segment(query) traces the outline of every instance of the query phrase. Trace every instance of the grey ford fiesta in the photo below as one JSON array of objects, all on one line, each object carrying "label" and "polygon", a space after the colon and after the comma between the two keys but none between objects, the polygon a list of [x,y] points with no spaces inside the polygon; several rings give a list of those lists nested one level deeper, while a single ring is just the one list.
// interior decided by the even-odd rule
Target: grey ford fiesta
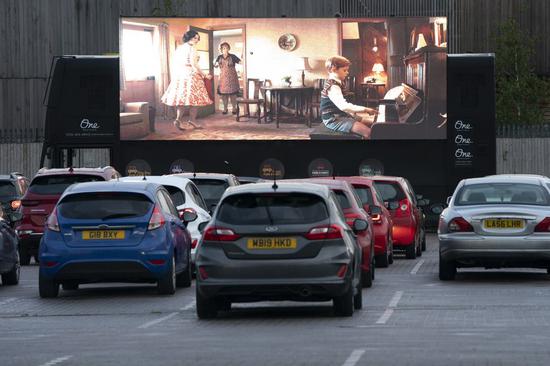
[{"label": "grey ford fiesta", "polygon": [[363,220],[355,220],[353,230],[347,225],[334,194],[327,187],[308,183],[261,183],[230,188],[224,194],[212,220],[206,228],[199,246],[196,259],[197,271],[196,298],[198,318],[214,318],[219,310],[229,310],[232,302],[275,301],[291,300],[298,301],[332,301],[335,313],[342,316],[352,316],[354,309],[362,308],[361,279],[360,273],[361,253],[356,243],[354,232],[366,230],[368,223]]}]

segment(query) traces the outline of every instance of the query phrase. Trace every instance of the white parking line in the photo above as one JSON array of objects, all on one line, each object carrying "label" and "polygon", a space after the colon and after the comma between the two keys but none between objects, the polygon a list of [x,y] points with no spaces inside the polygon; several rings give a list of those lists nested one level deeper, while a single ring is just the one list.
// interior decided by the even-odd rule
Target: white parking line
[{"label": "white parking line", "polygon": [[0,301],[0,306],[2,306],[14,301],[18,299],[16,298],[8,298],[2,301]]},{"label": "white parking line", "polygon": [[192,302],[188,304],[184,307],[180,308],[180,311],[185,311],[190,310],[194,308],[195,308],[195,301],[192,301]]},{"label": "white parking line", "polygon": [[365,350],[363,349],[357,349],[356,351],[355,349],[344,363],[343,366],[355,366],[365,352]]},{"label": "white parking line", "polygon": [[179,312],[173,312],[164,317],[148,322],[139,326],[138,328],[141,329],[146,329],[152,326],[157,324],[174,317],[175,316],[179,314]]},{"label": "white parking line", "polygon": [[396,292],[390,301],[388,307],[382,315],[376,322],[376,324],[385,324],[389,320],[402,297],[404,292],[402,291],[396,291]]},{"label": "white parking line", "polygon": [[417,273],[422,265],[424,264],[425,260],[424,261],[423,259],[419,261],[414,267],[410,273],[410,274],[414,275],[417,274]]},{"label": "white parking line", "polygon": [[53,366],[61,363],[68,360],[74,356],[71,355],[67,355],[69,356],[65,356],[58,358],[57,358],[46,363],[41,365],[42,366]]}]

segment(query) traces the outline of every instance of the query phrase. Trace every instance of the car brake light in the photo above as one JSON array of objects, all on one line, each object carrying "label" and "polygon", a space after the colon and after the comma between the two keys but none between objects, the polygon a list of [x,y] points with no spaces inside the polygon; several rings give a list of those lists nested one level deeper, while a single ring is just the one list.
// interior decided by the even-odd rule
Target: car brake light
[{"label": "car brake light", "polygon": [[194,249],[195,249],[198,243],[198,241],[199,240],[195,239],[192,241],[191,248]]},{"label": "car brake light", "polygon": [[231,229],[215,227],[212,227],[207,229],[204,233],[203,239],[207,241],[234,241],[240,238],[240,235],[238,235]]},{"label": "car brake light", "polygon": [[163,265],[167,262],[163,259],[152,259],[148,261],[150,262],[150,263],[154,265]]},{"label": "car brake light", "polygon": [[11,207],[13,210],[17,210],[21,205],[21,201],[19,200],[15,200],[11,202]]},{"label": "car brake light", "polygon": [[381,224],[382,222],[382,216],[379,214],[373,214],[372,213],[371,218],[373,222],[373,223],[377,224]]},{"label": "car brake light", "polygon": [[157,229],[161,227],[165,224],[165,219],[157,205],[155,205],[151,218],[148,225],[148,230],[153,230]]},{"label": "car brake light", "polygon": [[464,218],[460,217],[456,217],[449,223],[448,228],[450,232],[473,232],[473,228],[470,223],[465,220]]},{"label": "car brake light", "polygon": [[57,208],[55,208],[53,212],[50,215],[47,220],[47,227],[48,229],[53,231],[60,232],[60,229],[57,216]]},{"label": "car brake light", "polygon": [[316,240],[335,239],[342,238],[342,234],[341,230],[342,230],[339,226],[335,225],[329,225],[325,226],[322,226],[311,229],[305,236],[306,239],[311,240]]},{"label": "car brake light", "polygon": [[547,217],[539,223],[535,228],[535,232],[550,232],[550,217]]},{"label": "car brake light", "polygon": [[33,200],[22,200],[21,203],[22,206],[26,206],[28,207],[33,206],[37,206],[40,202],[41,201]]},{"label": "car brake light", "polygon": [[343,278],[347,272],[348,268],[348,266],[349,265],[345,264],[341,266],[337,273],[337,275],[339,278]]}]

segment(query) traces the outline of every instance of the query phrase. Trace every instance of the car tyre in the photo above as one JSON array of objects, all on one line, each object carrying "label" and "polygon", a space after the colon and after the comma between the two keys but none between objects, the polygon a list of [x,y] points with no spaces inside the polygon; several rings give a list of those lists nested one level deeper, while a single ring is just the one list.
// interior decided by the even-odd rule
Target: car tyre
[{"label": "car tyre", "polygon": [[197,315],[199,319],[213,319],[217,317],[218,308],[218,304],[215,299],[211,299],[207,298],[200,294],[199,290],[197,285],[196,290],[196,309]]},{"label": "car tyre", "polygon": [[1,275],[2,280],[2,284],[5,286],[11,286],[16,285],[19,283],[20,275],[20,267],[19,263],[14,264],[14,268],[10,271]]},{"label": "car tyre", "polygon": [[391,245],[388,245],[392,248],[391,249],[389,256],[388,261],[390,265],[393,264],[394,260],[394,256],[393,243],[392,244],[391,240],[388,240],[389,243],[391,243]]},{"label": "car tyre", "polygon": [[451,281],[455,279],[456,274],[457,270],[456,265],[454,261],[449,261],[443,260],[440,255],[439,262],[439,279],[442,281]]},{"label": "car tyre", "polygon": [[416,245],[414,243],[406,247],[406,258],[409,259],[416,259],[417,253],[416,249]]},{"label": "car tyre", "polygon": [[173,295],[176,291],[176,281],[175,262],[175,258],[173,255],[170,263],[171,263],[167,272],[158,282],[157,289],[159,294],[164,295]]},{"label": "car tyre", "polygon": [[359,310],[362,309],[363,305],[362,288],[363,288],[361,276],[357,285],[356,289],[356,293],[353,300],[354,302],[354,308],[355,310]]},{"label": "car tyre", "polygon": [[421,257],[422,255],[422,247],[420,243],[416,250],[416,255],[417,257]]},{"label": "car tyre", "polygon": [[421,246],[422,247],[422,251],[426,251],[427,247],[426,241],[426,237],[424,234]]},{"label": "car tyre", "polygon": [[350,317],[353,315],[354,307],[354,286],[350,283],[347,290],[344,294],[333,299],[333,307],[334,311],[337,316]]},{"label": "car tyre", "polygon": [[27,248],[26,249],[21,241],[18,248],[18,249],[20,260],[20,264],[23,265],[28,265],[30,264],[31,256]]},{"label": "car tyre", "polygon": [[361,271],[361,279],[362,287],[367,288],[368,288],[372,287],[373,283],[373,277],[371,272],[370,270],[368,271]]},{"label": "car tyre", "polygon": [[184,288],[189,287],[191,286],[192,278],[192,267],[188,256],[187,264],[185,270],[176,276],[176,286],[179,288]]},{"label": "car tyre", "polygon": [[390,265],[389,260],[390,255],[389,252],[389,247],[390,246],[386,245],[386,250],[384,254],[376,256],[375,259],[376,267],[382,268],[386,268]]},{"label": "car tyre", "polygon": [[41,298],[54,298],[58,296],[59,292],[59,284],[52,279],[47,278],[41,274],[39,276],[39,294]]}]

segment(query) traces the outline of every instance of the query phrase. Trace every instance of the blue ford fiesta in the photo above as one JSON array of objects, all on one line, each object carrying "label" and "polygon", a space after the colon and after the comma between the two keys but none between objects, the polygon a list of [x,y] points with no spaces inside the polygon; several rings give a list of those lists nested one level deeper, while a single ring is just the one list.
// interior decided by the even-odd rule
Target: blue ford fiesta
[{"label": "blue ford fiesta", "polygon": [[114,282],[157,283],[159,294],[174,294],[176,287],[188,287],[191,283],[191,271],[190,260],[191,240],[186,224],[196,219],[196,214],[185,211],[180,218],[168,192],[161,185],[145,181],[135,182],[123,182],[112,181],[75,184],[66,189],[46,223],[45,231],[39,249],[40,266],[39,277],[39,293],[42,298],[57,297],[60,284],[64,290],[76,290],[81,283]]}]

